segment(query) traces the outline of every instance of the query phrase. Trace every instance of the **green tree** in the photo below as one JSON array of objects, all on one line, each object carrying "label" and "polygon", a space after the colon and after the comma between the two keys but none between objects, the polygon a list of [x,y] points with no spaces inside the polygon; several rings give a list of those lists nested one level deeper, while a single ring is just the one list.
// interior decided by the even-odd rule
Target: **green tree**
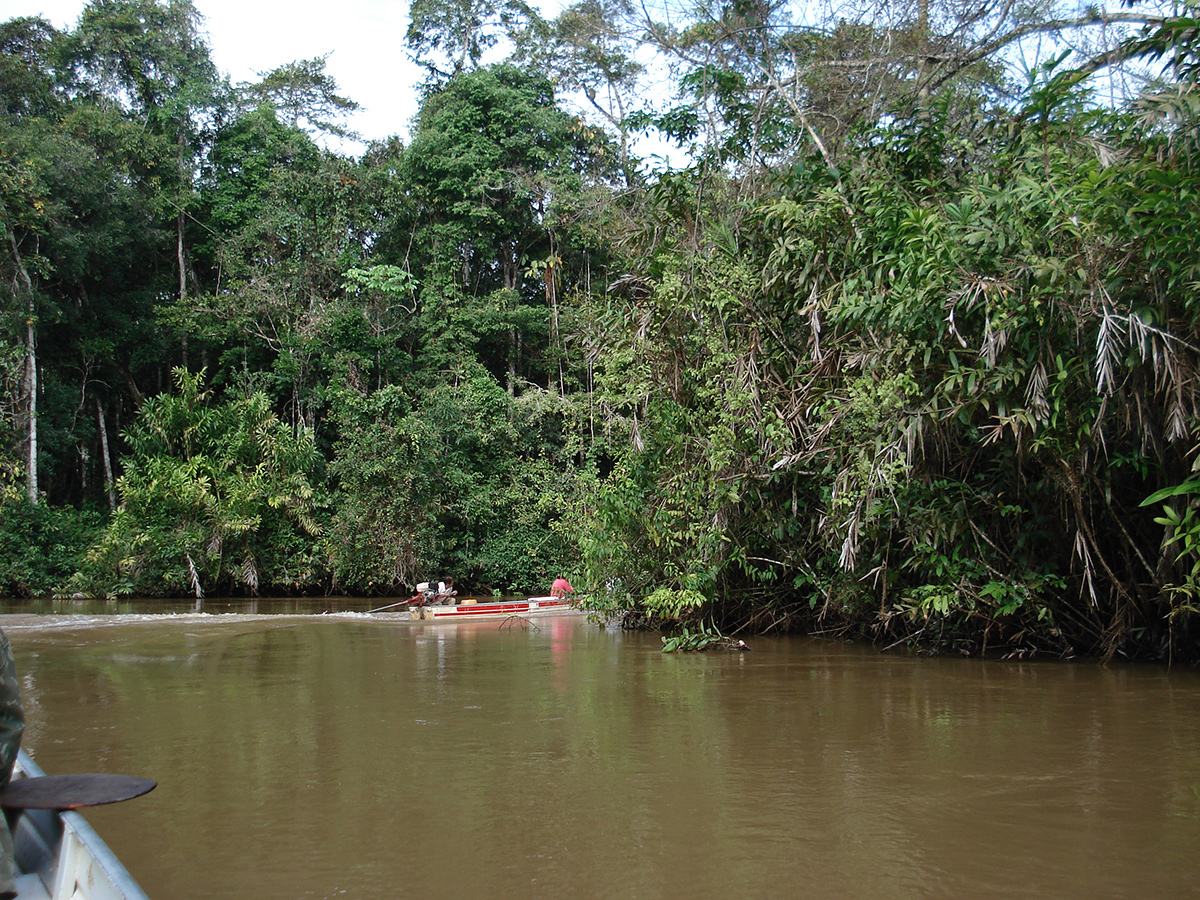
[{"label": "green tree", "polygon": [[[469,71],[480,65],[485,53],[518,30],[528,21],[538,17],[532,8],[521,0],[415,0],[410,7],[410,23],[405,40],[414,57],[424,65],[434,79],[443,79]],[[441,57],[442,66],[438,67],[435,57]]]},{"label": "green tree", "polygon": [[[429,248],[420,270],[422,313],[434,353],[444,345],[471,350],[514,392],[520,378],[544,379],[552,310],[560,285],[544,262],[564,255],[568,223],[585,200],[587,188],[610,177],[611,161],[598,137],[555,106],[553,87],[545,76],[502,64],[457,77],[430,94],[423,103],[413,140],[405,156],[405,180],[427,214],[417,242]],[[519,372],[519,361],[541,361],[539,368]]]},{"label": "green tree", "polygon": [[10,121],[18,117],[47,115],[59,104],[52,75],[55,43],[62,36],[50,23],[41,18],[23,17],[0,23],[0,101],[4,114]]},{"label": "green tree", "polygon": [[319,457],[310,431],[285,425],[270,411],[267,396],[258,393],[217,404],[203,383],[203,375],[176,368],[173,375],[178,393],[149,398],[126,437],[132,450],[118,484],[122,502],[73,586],[93,593],[159,595],[195,594],[239,588],[258,594],[262,589],[290,590],[314,586],[321,577],[320,563],[314,552],[314,537],[320,533],[317,492]]},{"label": "green tree", "polygon": [[292,62],[266,73],[259,82],[238,85],[239,98],[252,109],[265,103],[270,105],[287,125],[297,129],[303,120],[310,129],[342,137],[354,136],[334,120],[360,109],[359,104],[338,94],[337,82],[326,73],[327,56]]},{"label": "green tree", "polygon": [[619,167],[628,186],[636,180],[632,148],[635,132],[633,114],[644,106],[636,91],[646,67],[637,59],[638,43],[632,32],[622,29],[632,12],[625,0],[585,0],[564,10],[550,23],[535,19],[516,43],[514,62],[527,62],[551,75],[561,93],[581,92],[591,110],[619,136]]},{"label": "green tree", "polygon": [[1078,10],[1052,4],[928,2],[872,3],[823,15],[788,3],[717,0],[694,5],[683,14],[634,5],[625,17],[624,32],[645,34],[648,47],[658,50],[681,74],[675,83],[678,104],[655,114],[638,118],[693,150],[693,156],[762,171],[817,153],[825,165],[841,168],[857,150],[857,137],[893,117],[920,114],[933,104],[958,105],[956,121],[972,122],[980,106],[996,98],[1019,105],[1023,64],[1035,69],[1065,45],[1079,48],[1073,57],[1081,78],[1129,59],[1121,40],[1142,23],[1163,21],[1154,11],[1126,10],[1103,4]]},{"label": "green tree", "polygon": [[334,514],[326,542],[336,582],[343,589],[392,593],[446,571],[477,589],[537,591],[574,557],[575,539],[556,528],[577,489],[571,477],[540,447],[527,452],[529,435],[512,424],[518,413],[504,389],[476,363],[466,358],[457,364],[454,379],[431,389],[417,400],[397,385],[364,394],[351,390],[336,394],[334,407],[339,436],[331,466]]},{"label": "green tree", "polygon": [[[26,471],[32,497],[45,493],[51,501],[80,500],[112,477],[106,423],[140,401],[147,377],[157,382],[162,355],[150,308],[151,299],[171,290],[169,262],[173,257],[178,293],[185,293],[183,217],[203,109],[210,108],[215,70],[205,65],[207,50],[196,40],[196,19],[191,7],[101,3],[87,9],[75,31],[60,33],[35,20],[17,20],[5,26],[5,119],[0,140],[6,160],[4,268],[13,312],[18,308],[26,351]],[[51,488],[34,487],[40,473]],[[168,228],[176,232],[172,248]]]},{"label": "green tree", "polygon": [[403,390],[392,385],[364,397],[348,391],[335,406],[340,436],[329,471],[335,487],[333,498],[334,517],[325,541],[335,586],[340,589],[384,593],[401,592],[441,570],[444,556],[443,535],[438,524],[449,498],[444,496],[444,469],[440,437],[429,421],[412,410]]},{"label": "green tree", "polygon": [[[94,435],[72,430],[80,397],[99,398],[92,392],[100,379],[111,384],[132,383],[131,369],[142,352],[151,357],[150,322],[136,318],[149,312],[147,292],[157,285],[155,268],[145,262],[162,257],[164,245],[133,160],[98,151],[108,142],[137,141],[121,117],[66,105],[62,118],[33,116],[0,123],[0,199],[5,211],[4,245],[0,257],[4,273],[3,326],[6,339],[23,345],[25,364],[20,421],[26,449],[24,456],[31,501],[42,493],[35,477],[42,468],[58,471],[48,495],[56,501],[75,492],[62,490],[74,468],[78,477],[87,478],[85,470],[77,470],[78,448],[95,448]],[[80,131],[94,143],[77,138]]]},{"label": "green tree", "polygon": [[370,201],[360,184],[356,164],[319,148],[305,132],[281,123],[273,108],[264,105],[219,129],[201,183],[201,216],[208,236],[200,250],[207,281],[216,288],[194,302],[175,305],[168,314],[181,330],[194,333],[225,356],[213,377],[221,382],[242,378],[249,370],[268,380],[273,395],[290,406],[292,417],[315,427],[325,400],[319,392],[328,322],[340,315],[345,271],[361,264],[375,222],[367,213]]},{"label": "green tree", "polygon": [[[186,233],[187,213],[194,198],[193,174],[213,119],[226,94],[203,37],[202,18],[190,0],[94,0],[84,10],[77,27],[69,36],[65,53],[72,68],[77,89],[115,101],[173,148],[174,168],[162,198],[172,209],[176,233],[176,265],[179,302],[186,302],[190,274]],[[182,346],[186,364],[187,343]]]},{"label": "green tree", "polygon": [[[1169,480],[1187,477],[1192,433],[1193,299],[1195,252],[1182,237],[1192,225],[1192,158],[1169,132],[1138,132],[1131,116],[1098,113],[1086,104],[1074,74],[1047,68],[1018,113],[999,111],[966,131],[949,104],[938,104],[860,135],[860,152],[834,173],[818,152],[747,190],[740,171],[722,194],[720,177],[660,177],[645,198],[661,213],[656,234],[643,229],[642,269],[613,285],[614,299],[596,306],[588,345],[613,369],[600,377],[599,405],[609,411],[608,428],[629,447],[599,488],[586,548],[593,582],[612,585],[614,603],[657,618],[718,616],[733,627],[815,626],[970,652],[1001,645],[1010,652],[1195,653],[1191,597],[1162,591],[1193,566],[1190,521],[1178,505],[1192,496]],[[1161,529],[1137,504],[1163,482],[1175,510],[1159,517],[1176,549],[1160,558]],[[765,201],[747,206],[730,198],[760,196]]]}]

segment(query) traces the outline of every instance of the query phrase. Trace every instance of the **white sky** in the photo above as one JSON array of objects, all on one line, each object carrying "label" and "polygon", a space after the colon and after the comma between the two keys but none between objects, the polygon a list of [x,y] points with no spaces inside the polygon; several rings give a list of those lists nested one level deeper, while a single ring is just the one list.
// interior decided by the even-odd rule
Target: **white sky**
[{"label": "white sky", "polygon": [[[284,64],[329,54],[325,71],[337,81],[339,93],[364,107],[345,123],[368,140],[400,134],[407,140],[410,122],[418,108],[416,87],[424,74],[405,56],[403,41],[408,25],[408,0],[339,0],[333,3],[304,0],[264,2],[260,0],[192,0],[204,18],[214,64],[234,82],[257,80],[258,76]],[[0,21],[39,14],[60,29],[74,28],[86,4],[85,0],[0,0]]]}]

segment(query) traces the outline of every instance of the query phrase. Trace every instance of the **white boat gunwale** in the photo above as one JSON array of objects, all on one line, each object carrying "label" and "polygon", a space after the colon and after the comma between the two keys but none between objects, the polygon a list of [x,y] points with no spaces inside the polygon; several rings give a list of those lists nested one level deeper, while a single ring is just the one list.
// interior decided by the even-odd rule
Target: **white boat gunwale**
[{"label": "white boat gunwale", "polygon": [[[28,810],[8,811],[18,869],[17,886],[19,900],[149,900],[144,891],[113,852],[78,811]],[[45,774],[25,751],[20,750],[13,778],[40,777]]]}]

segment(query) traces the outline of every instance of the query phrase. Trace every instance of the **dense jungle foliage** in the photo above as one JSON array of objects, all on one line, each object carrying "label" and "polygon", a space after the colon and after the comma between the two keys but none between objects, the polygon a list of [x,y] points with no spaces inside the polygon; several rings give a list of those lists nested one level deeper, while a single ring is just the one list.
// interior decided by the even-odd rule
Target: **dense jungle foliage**
[{"label": "dense jungle foliage", "polygon": [[[340,121],[353,108],[318,60],[300,60],[246,84],[231,84],[213,66],[198,13],[188,0],[93,0],[67,32],[34,17],[0,23],[0,593],[98,596],[318,592],[406,595],[418,581],[449,573],[469,592],[542,592],[560,572],[626,623],[715,634],[788,629],[963,653],[1090,655],[1191,660],[1200,657],[1200,90],[1200,13],[1195,6],[1063,9],[1053,5],[890,3],[810,21],[795,4],[718,0],[660,14],[617,0],[582,0],[550,21],[516,1],[415,0],[407,47],[427,69],[419,115],[390,138],[350,153]],[[647,134],[675,142],[688,162],[676,168],[637,158]]]}]

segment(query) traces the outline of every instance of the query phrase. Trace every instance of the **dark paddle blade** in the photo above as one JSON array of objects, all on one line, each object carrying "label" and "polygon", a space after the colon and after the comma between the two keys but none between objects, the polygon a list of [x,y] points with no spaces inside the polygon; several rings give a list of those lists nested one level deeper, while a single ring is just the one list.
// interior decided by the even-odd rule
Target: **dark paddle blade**
[{"label": "dark paddle blade", "polygon": [[142,777],[116,774],[69,774],[19,779],[0,789],[0,808],[68,810],[123,801],[146,794],[157,786],[157,781]]}]

